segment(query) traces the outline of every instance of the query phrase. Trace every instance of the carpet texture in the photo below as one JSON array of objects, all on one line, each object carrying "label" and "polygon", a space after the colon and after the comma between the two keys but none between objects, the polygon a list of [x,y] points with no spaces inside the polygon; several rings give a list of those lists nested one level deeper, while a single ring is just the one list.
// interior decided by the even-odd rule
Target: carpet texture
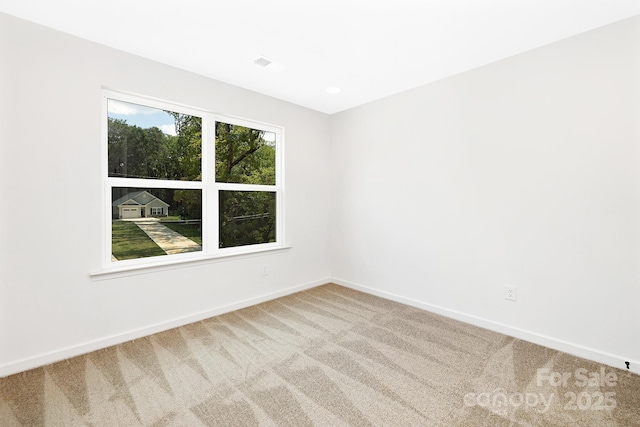
[{"label": "carpet texture", "polygon": [[340,286],[329,284],[248,308],[0,379],[0,426],[154,426],[492,426],[640,426],[640,376],[612,368]]}]

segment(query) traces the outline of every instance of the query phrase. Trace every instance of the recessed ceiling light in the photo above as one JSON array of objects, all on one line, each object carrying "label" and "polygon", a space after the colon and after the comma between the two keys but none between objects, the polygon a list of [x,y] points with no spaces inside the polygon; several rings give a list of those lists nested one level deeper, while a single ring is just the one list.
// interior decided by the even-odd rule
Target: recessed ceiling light
[{"label": "recessed ceiling light", "polygon": [[255,64],[262,67],[266,67],[272,63],[272,61],[267,58],[263,56],[261,56],[259,57],[253,61],[254,63]]},{"label": "recessed ceiling light", "polygon": [[331,86],[333,87],[328,87],[326,88],[326,92],[329,94],[337,94],[341,92],[341,89],[337,87]]}]

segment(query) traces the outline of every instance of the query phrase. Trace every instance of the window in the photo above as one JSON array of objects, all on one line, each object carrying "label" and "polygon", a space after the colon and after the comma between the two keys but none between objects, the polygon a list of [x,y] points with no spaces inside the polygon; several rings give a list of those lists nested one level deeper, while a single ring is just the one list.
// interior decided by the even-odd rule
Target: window
[{"label": "window", "polygon": [[282,154],[282,128],[221,116],[202,110],[108,91],[104,91],[104,176],[107,219],[105,230],[105,267],[146,265],[164,260],[187,260],[250,252],[281,247],[283,239]]}]

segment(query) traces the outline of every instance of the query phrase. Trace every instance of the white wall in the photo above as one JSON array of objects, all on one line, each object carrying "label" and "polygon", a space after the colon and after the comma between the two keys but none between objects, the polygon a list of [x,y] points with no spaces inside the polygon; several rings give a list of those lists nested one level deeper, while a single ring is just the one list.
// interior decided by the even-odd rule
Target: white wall
[{"label": "white wall", "polygon": [[[234,307],[303,287],[324,283],[330,279],[329,248],[329,116],[124,53],[4,15],[0,14],[0,192],[3,202],[0,207],[0,371],[1,376]],[[88,274],[101,268],[101,133],[101,86],[171,101],[286,127],[286,235],[292,248],[286,251],[104,281],[92,281]],[[260,275],[264,263],[269,264],[269,276]],[[72,202],[75,214],[70,216],[65,206]]]},{"label": "white wall", "polygon": [[[640,372],[640,278],[639,263],[640,187],[640,17],[636,17],[332,116],[332,273],[337,282],[393,298],[620,367],[630,359],[635,372]],[[518,287],[518,302],[504,300],[504,285]]]}]

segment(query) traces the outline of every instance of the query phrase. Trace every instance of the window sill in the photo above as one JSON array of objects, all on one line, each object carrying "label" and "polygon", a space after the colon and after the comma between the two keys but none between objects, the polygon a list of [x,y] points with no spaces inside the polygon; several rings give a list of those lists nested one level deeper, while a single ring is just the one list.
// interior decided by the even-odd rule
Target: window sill
[{"label": "window sill", "polygon": [[292,246],[280,246],[261,249],[253,249],[250,251],[225,253],[211,256],[201,256],[196,258],[168,260],[164,259],[152,263],[110,267],[88,274],[93,281],[99,281],[119,278],[162,271],[201,265],[208,264],[218,261],[223,261],[233,259],[240,259],[258,256],[268,253],[288,251]]}]

